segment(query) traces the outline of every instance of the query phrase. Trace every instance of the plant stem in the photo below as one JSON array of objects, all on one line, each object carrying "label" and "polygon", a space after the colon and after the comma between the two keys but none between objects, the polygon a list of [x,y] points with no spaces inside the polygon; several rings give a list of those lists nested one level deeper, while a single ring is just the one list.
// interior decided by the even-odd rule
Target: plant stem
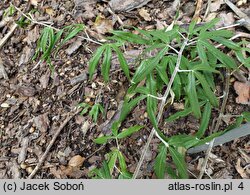
[{"label": "plant stem", "polygon": [[[185,38],[183,43],[178,54],[177,63],[176,61],[176,66],[168,84],[167,88],[162,99],[157,117],[157,121],[159,124],[160,119],[161,119],[166,102],[166,101],[171,90],[172,85],[177,74],[180,66],[181,60],[182,55],[184,50],[187,45],[188,41],[189,40]],[[148,149],[154,134],[162,141],[161,137],[159,135],[155,130],[153,127],[149,136],[146,144],[139,161],[135,171],[132,178],[135,179],[137,178],[139,172],[145,157],[146,153]],[[163,143],[167,146],[169,145],[164,141]]]},{"label": "plant stem", "polygon": [[224,114],[225,109],[228,97],[229,91],[230,75],[228,68],[226,71],[225,87],[224,95],[222,105],[220,111],[219,116],[214,129],[213,130],[212,128],[213,132],[217,132],[220,126],[221,121]]}]

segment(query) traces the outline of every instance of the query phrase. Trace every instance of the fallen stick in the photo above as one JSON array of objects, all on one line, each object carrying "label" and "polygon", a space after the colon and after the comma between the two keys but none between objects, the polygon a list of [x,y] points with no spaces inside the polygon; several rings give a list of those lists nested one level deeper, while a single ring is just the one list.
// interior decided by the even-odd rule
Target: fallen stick
[{"label": "fallen stick", "polygon": [[244,13],[236,6],[230,1],[228,0],[224,0],[227,5],[234,11],[237,16],[239,16],[243,21],[244,19],[243,23],[243,27],[244,25],[250,32],[250,18]]},{"label": "fallen stick", "polygon": [[[250,134],[250,123],[245,123],[247,124],[242,125],[239,127],[231,130],[225,133],[220,136],[215,138],[214,141],[213,147],[216,146],[221,145],[223,144],[234,140]],[[207,150],[209,147],[209,143],[208,143],[188,149],[187,152],[188,154],[192,154]]]},{"label": "fallen stick", "polygon": [[7,80],[9,79],[4,67],[3,62],[1,56],[0,58],[0,79],[2,77]]},{"label": "fallen stick", "polygon": [[11,28],[9,32],[0,40],[0,50],[3,46],[12,35],[17,27],[18,25],[15,23],[14,23]]},{"label": "fallen stick", "polygon": [[50,150],[54,144],[54,143],[61,132],[68,122],[77,114],[82,110],[79,110],[77,111],[71,115],[69,114],[67,117],[57,130],[54,135],[52,139],[46,149],[44,153],[38,163],[34,169],[28,177],[28,179],[32,179],[40,168],[44,162],[47,157],[48,154]]}]

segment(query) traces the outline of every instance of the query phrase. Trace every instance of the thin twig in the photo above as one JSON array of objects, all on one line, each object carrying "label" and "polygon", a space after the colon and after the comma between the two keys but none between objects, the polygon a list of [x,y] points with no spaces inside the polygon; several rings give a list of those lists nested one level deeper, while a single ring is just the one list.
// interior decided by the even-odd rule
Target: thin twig
[{"label": "thin twig", "polygon": [[63,129],[72,118],[82,110],[77,110],[76,112],[71,115],[69,113],[67,117],[57,130],[54,135],[52,139],[46,149],[39,161],[35,168],[34,169],[28,177],[28,179],[32,179],[40,168],[44,162],[47,157],[48,154],[50,150],[54,144],[57,138]]},{"label": "thin twig", "polygon": [[14,23],[9,31],[0,41],[0,50],[3,46],[12,35],[13,34],[15,30],[18,26],[16,23]]},{"label": "thin twig", "polygon": [[207,165],[208,160],[212,149],[214,144],[214,138],[209,144],[209,146],[206,152],[206,156],[203,163],[202,164],[201,170],[199,175],[198,178],[198,179],[202,179],[203,176],[205,172]]},{"label": "thin twig", "polygon": [[206,19],[210,11],[211,1],[212,0],[208,0],[207,5],[207,6],[203,19],[204,21]]},{"label": "thin twig", "polygon": [[194,15],[192,19],[194,20],[198,20],[201,10],[202,10],[203,0],[197,0],[196,10],[195,11]]},{"label": "thin twig", "polygon": [[225,2],[235,13],[237,15],[242,19],[244,20],[244,24],[243,24],[249,31],[250,29],[250,18],[244,13],[236,6],[230,1],[228,0],[224,0]]},{"label": "thin twig", "polygon": [[220,126],[222,118],[224,115],[224,113],[226,105],[228,98],[229,91],[230,75],[228,68],[226,71],[225,87],[224,95],[222,104],[218,118],[214,129],[211,129],[215,132],[217,132]]},{"label": "thin twig", "polygon": [[[162,116],[166,101],[171,90],[172,85],[177,74],[180,66],[182,54],[188,42],[188,39],[184,39],[184,41],[178,53],[178,57],[177,59],[176,66],[170,80],[166,90],[162,99],[157,117],[157,122],[158,124]],[[154,135],[154,134],[159,138],[162,140],[153,127],[149,136],[146,144],[139,161],[135,171],[133,175],[133,179],[136,179],[138,175],[143,162],[147,151]]]},{"label": "thin twig", "polygon": [[[17,11],[21,13],[24,17],[31,21],[32,23],[40,25],[51,28],[56,31],[58,31],[61,29],[56,28],[51,25],[49,25],[44,22],[40,22],[35,20],[21,11],[18,7],[14,6]],[[82,38],[84,40],[100,45],[101,45],[103,44],[99,42],[89,38],[82,36],[77,36],[78,38]]]},{"label": "thin twig", "polygon": [[0,59],[0,79],[2,75],[4,79],[8,80],[9,79],[4,67],[3,62],[1,56]]}]

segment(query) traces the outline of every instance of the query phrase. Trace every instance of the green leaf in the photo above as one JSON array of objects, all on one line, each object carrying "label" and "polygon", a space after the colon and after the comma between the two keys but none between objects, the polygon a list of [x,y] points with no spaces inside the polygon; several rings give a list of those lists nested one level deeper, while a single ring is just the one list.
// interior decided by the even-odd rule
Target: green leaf
[{"label": "green leaf", "polygon": [[206,41],[202,40],[199,40],[203,46],[207,48],[209,52],[210,52],[222,63],[227,67],[233,69],[237,69],[237,66],[234,60],[219,50],[214,47],[214,46],[210,44]]},{"label": "green leaf", "polygon": [[216,107],[218,107],[219,103],[217,98],[213,92],[212,91],[209,85],[203,75],[197,71],[194,72],[194,73],[196,77],[199,81],[201,83],[202,87],[204,90],[206,96],[209,100],[212,105]]},{"label": "green leaf", "polygon": [[[178,99],[179,100],[181,96],[182,85],[180,77],[178,73],[177,73],[174,80],[172,89],[173,89],[176,99]],[[171,58],[171,61],[170,59],[169,64],[170,74],[173,74],[176,64],[176,58]]]},{"label": "green leaf", "polygon": [[112,52],[111,49],[110,45],[106,45],[104,54],[103,61],[101,68],[101,72],[104,79],[104,81],[108,82],[109,78],[109,74],[111,63]]},{"label": "green leaf", "polygon": [[124,156],[123,155],[119,150],[118,152],[118,159],[121,171],[121,172],[126,173],[127,171],[127,167]]},{"label": "green leaf", "polygon": [[211,106],[209,102],[207,102],[204,108],[201,121],[200,127],[197,133],[196,134],[197,137],[200,138],[203,136],[208,127],[210,118],[211,116]]},{"label": "green leaf", "polygon": [[215,69],[215,68],[208,66],[204,64],[197,64],[199,65],[194,65],[191,70],[198,71],[203,71],[215,73],[220,74],[220,72],[216,70]]},{"label": "green leaf", "polygon": [[196,48],[200,59],[201,59],[204,67],[205,64],[205,68],[207,66],[209,66],[206,53],[204,49],[202,44],[198,41],[196,45]]},{"label": "green leaf", "polygon": [[238,127],[242,124],[244,118],[245,117],[241,116],[236,118],[236,122],[233,124],[229,126],[224,130],[227,131],[234,129]]},{"label": "green leaf", "polygon": [[162,179],[164,179],[164,177],[166,169],[166,160],[167,150],[166,146],[162,144],[159,149],[159,152],[155,160],[154,166],[154,170],[157,177],[157,178]]},{"label": "green leaf", "polygon": [[120,116],[119,122],[122,122],[134,107],[142,100],[146,98],[146,95],[143,95],[139,96],[135,98],[128,102],[129,101],[125,101],[122,108]]},{"label": "green leaf", "polygon": [[175,163],[176,167],[178,171],[178,175],[183,179],[187,179],[188,177],[188,175],[186,163],[184,159],[184,156],[180,154],[177,150],[170,146],[169,149],[170,153],[174,163]]},{"label": "green leaf", "polygon": [[221,37],[230,38],[234,35],[233,34],[231,31],[225,30],[215,30],[211,31],[202,33],[199,35],[200,39],[213,39],[217,37]]},{"label": "green leaf", "polygon": [[[131,43],[142,44],[146,44],[150,43],[150,41],[141,37],[141,36],[128,32],[122,31],[114,31],[112,32],[115,36],[115,39],[116,41],[118,37],[119,39],[127,41]],[[111,37],[110,37],[111,39],[113,38]]]},{"label": "green leaf", "polygon": [[98,176],[103,179],[112,179],[112,177],[110,173],[109,166],[108,168],[108,163],[105,161],[104,160],[102,167],[99,171],[99,172]]},{"label": "green leaf", "polygon": [[123,172],[119,175],[118,179],[132,179],[132,175],[133,176],[131,173],[127,172]]},{"label": "green leaf", "polygon": [[188,96],[188,97],[191,107],[193,113],[196,118],[200,118],[201,117],[201,113],[199,104],[196,90],[194,73],[193,72],[189,72],[188,77],[189,83],[188,83],[186,92]]},{"label": "green leaf", "polygon": [[187,149],[197,144],[197,142],[199,142],[199,140],[197,138],[197,137],[189,135],[183,134],[179,134],[181,135],[176,135],[171,137],[168,142],[169,145],[172,146],[179,147],[183,147]]},{"label": "green leaf", "polygon": [[[146,104],[148,116],[152,124],[155,129],[158,128],[157,123],[156,115],[157,103],[157,99],[153,97],[149,96],[147,96],[147,102]],[[152,74],[150,74],[147,78],[146,82],[147,88],[148,88],[151,95],[156,96],[156,83],[154,79]]]},{"label": "green leaf", "polygon": [[159,63],[156,67],[157,72],[162,80],[166,85],[168,85],[169,79],[167,73],[167,67],[169,60],[169,58],[164,56],[161,61],[160,64]]},{"label": "green leaf", "polygon": [[117,138],[120,139],[127,137],[138,131],[142,128],[144,127],[142,126],[136,125],[127,129],[125,129],[120,133],[117,135]]},{"label": "green leaf", "polygon": [[105,45],[104,45],[100,47],[96,50],[96,51],[92,57],[89,62],[89,72],[90,78],[91,80],[96,69],[96,65],[97,66],[100,59],[104,51],[105,47]]},{"label": "green leaf", "polygon": [[104,136],[94,139],[94,142],[98,144],[104,144],[108,142],[108,140],[112,139],[115,137],[113,136]]},{"label": "green leaf", "polygon": [[111,128],[112,134],[115,136],[117,136],[120,124],[120,122],[119,121],[115,121],[112,125]]},{"label": "green leaf", "polygon": [[216,37],[218,36],[212,38],[213,40],[218,42],[227,47],[233,50],[237,50],[235,51],[240,50],[242,49],[234,42],[230,40],[226,39],[222,37]]},{"label": "green leaf", "polygon": [[213,19],[209,22],[202,26],[196,28],[197,32],[199,29],[201,32],[201,34],[205,32],[207,30],[215,26],[215,24],[219,22],[221,20],[219,18],[215,18]]},{"label": "green leaf", "polygon": [[242,115],[246,120],[248,122],[250,122],[250,112],[243,112]]},{"label": "green leaf", "polygon": [[97,118],[99,113],[100,107],[101,109],[100,104],[95,104],[91,109],[89,113],[90,116],[96,124],[97,121]]},{"label": "green leaf", "polygon": [[120,49],[116,46],[113,44],[111,46],[114,50],[116,53],[118,57],[118,58],[121,68],[123,71],[126,77],[130,80],[130,73],[128,64]]},{"label": "green leaf", "polygon": [[161,59],[165,54],[168,49],[168,47],[166,47],[160,51],[155,57],[148,60],[143,60],[140,65],[137,69],[133,77],[132,82],[133,83],[137,83],[141,81],[146,78],[147,75],[153,71],[153,70],[157,65]]},{"label": "green leaf", "polygon": [[64,28],[66,29],[70,29],[68,31],[68,33],[64,39],[63,40],[61,44],[63,45],[65,43],[69,40],[76,36],[79,32],[83,30],[85,27],[83,24],[75,24],[73,25],[72,25],[68,27]]},{"label": "green leaf", "polygon": [[112,173],[115,166],[116,160],[117,162],[118,153],[119,151],[118,150],[114,150],[111,154],[111,156],[108,162],[108,166],[110,171],[110,173]]},{"label": "green leaf", "polygon": [[174,114],[168,117],[165,121],[168,122],[168,123],[178,119],[182,117],[184,117],[190,114],[191,112],[192,114],[192,108],[188,107],[190,108],[185,108],[184,110],[177,112]]},{"label": "green leaf", "polygon": [[167,166],[166,169],[167,174],[173,179],[179,179],[179,178],[176,174],[173,168],[169,166]]}]

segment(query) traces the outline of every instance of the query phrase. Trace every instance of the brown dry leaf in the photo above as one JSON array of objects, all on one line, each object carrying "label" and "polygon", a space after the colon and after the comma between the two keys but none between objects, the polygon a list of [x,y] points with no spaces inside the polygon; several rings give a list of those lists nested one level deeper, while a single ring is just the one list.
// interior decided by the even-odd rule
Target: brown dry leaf
[{"label": "brown dry leaf", "polygon": [[216,28],[227,26],[231,25],[235,23],[235,18],[233,13],[231,12],[228,13],[222,12],[216,17],[220,18],[220,21],[216,24]]},{"label": "brown dry leaf", "polygon": [[207,17],[206,17],[204,21],[207,22],[209,22],[215,18],[216,18],[217,14],[218,13],[212,12],[214,13],[209,13]]},{"label": "brown dry leaf", "polygon": [[61,170],[63,174],[64,175],[68,176],[72,178],[77,179],[81,178],[84,174],[84,173],[83,171],[78,168],[80,167],[75,167],[67,166],[69,167],[61,166]]},{"label": "brown dry leaf", "polygon": [[249,178],[246,173],[245,171],[241,166],[241,160],[239,159],[238,158],[237,163],[235,167],[237,171],[243,179],[248,179]]},{"label": "brown dry leaf", "polygon": [[34,29],[33,29],[29,31],[28,30],[27,36],[23,41],[27,42],[29,45],[32,45],[32,43],[35,43],[38,39],[40,36],[39,26],[35,26]]},{"label": "brown dry leaf", "polygon": [[25,64],[27,64],[32,57],[33,56],[31,48],[27,46],[26,45],[23,49],[22,53],[19,60],[19,66]]},{"label": "brown dry leaf", "polygon": [[23,96],[30,97],[34,96],[36,93],[36,89],[34,87],[26,85],[21,85],[23,86],[19,86],[17,90],[17,92],[23,95]]},{"label": "brown dry leaf", "polygon": [[244,83],[236,81],[234,84],[234,88],[236,92],[238,95],[237,99],[236,97],[236,102],[242,104],[250,104],[250,84],[248,83]]},{"label": "brown dry leaf", "polygon": [[221,5],[225,3],[224,2],[223,0],[215,0],[211,3],[210,8],[210,12],[215,12],[220,9]]},{"label": "brown dry leaf", "polygon": [[77,156],[72,157],[69,162],[68,165],[72,167],[78,167],[82,166],[83,162],[84,162],[85,158],[79,155],[75,155]]},{"label": "brown dry leaf", "polygon": [[113,24],[112,20],[106,19],[104,16],[100,15],[96,18],[96,20],[94,24],[95,29],[96,29],[99,34],[104,34],[112,31],[113,29]]},{"label": "brown dry leaf", "polygon": [[40,77],[39,81],[43,89],[47,88],[49,82],[50,76],[50,72],[48,69],[47,72],[43,75]]},{"label": "brown dry leaf", "polygon": [[47,130],[49,127],[49,123],[48,114],[46,113],[41,115],[40,115],[34,118],[34,122],[37,128],[38,129],[42,132],[45,133],[43,132],[47,132]]},{"label": "brown dry leaf", "polygon": [[74,41],[74,42],[69,45],[69,46],[65,51],[68,55],[72,55],[73,53],[79,49],[82,44],[82,39],[78,39]]},{"label": "brown dry leaf", "polygon": [[139,11],[139,15],[146,21],[151,21],[151,18],[149,13],[147,12],[149,11],[144,8],[141,8]]},{"label": "brown dry leaf", "polygon": [[53,8],[49,7],[45,9],[45,11],[48,15],[53,16],[57,15],[56,14],[56,13]]},{"label": "brown dry leaf", "polygon": [[57,179],[62,179],[66,177],[64,176],[66,176],[60,168],[58,170],[56,167],[52,167],[51,169],[50,167],[50,173],[54,175]]},{"label": "brown dry leaf", "polygon": [[38,0],[30,0],[31,5],[37,6],[38,4]]}]

